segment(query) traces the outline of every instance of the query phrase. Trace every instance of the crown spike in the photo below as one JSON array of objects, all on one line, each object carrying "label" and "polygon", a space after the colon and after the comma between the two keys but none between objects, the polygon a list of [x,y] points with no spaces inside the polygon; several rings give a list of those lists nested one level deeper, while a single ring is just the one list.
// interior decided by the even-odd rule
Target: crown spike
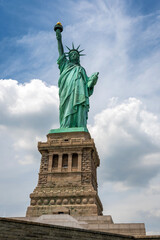
[{"label": "crown spike", "polygon": [[80,50],[79,53],[80,53],[85,50],[83,49],[84,50]]},{"label": "crown spike", "polygon": [[79,54],[79,56],[86,56],[86,54]]},{"label": "crown spike", "polygon": [[74,47],[74,43],[72,41],[72,48],[75,49]]},{"label": "crown spike", "polygon": [[79,49],[80,45],[77,47],[77,51]]},{"label": "crown spike", "polygon": [[71,49],[67,46],[66,46],[69,51],[71,51]]}]

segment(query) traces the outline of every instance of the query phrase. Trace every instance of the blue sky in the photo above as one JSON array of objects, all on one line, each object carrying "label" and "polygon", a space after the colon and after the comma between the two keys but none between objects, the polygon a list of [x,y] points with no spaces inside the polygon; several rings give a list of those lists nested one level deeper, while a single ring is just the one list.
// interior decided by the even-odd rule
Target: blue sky
[{"label": "blue sky", "polygon": [[160,0],[118,0],[68,1],[60,0],[55,1],[47,0],[0,0],[0,16],[1,20],[0,37],[0,142],[1,149],[0,154],[1,167],[0,172],[0,188],[3,193],[0,205],[0,216],[24,216],[26,209],[29,204],[29,195],[35,187],[37,182],[40,160],[40,155],[37,150],[37,141],[46,141],[46,135],[50,128],[58,128],[58,90],[57,86],[59,71],[56,62],[58,57],[57,44],[53,28],[57,21],[61,21],[64,27],[63,36],[63,43],[70,47],[73,41],[77,47],[80,43],[85,50],[86,56],[81,58],[81,65],[85,67],[88,77],[94,72],[100,71],[99,78],[93,95],[90,99],[90,110],[88,124],[90,132],[95,141],[101,160],[101,166],[98,171],[99,192],[104,208],[104,214],[112,215],[114,222],[145,222],[148,234],[160,234],[160,153],[160,57]]}]

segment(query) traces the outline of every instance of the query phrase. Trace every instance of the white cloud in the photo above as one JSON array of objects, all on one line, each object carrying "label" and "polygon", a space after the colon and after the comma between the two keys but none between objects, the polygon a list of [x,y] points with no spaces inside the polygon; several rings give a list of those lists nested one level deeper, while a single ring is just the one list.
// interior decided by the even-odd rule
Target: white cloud
[{"label": "white cloud", "polygon": [[153,165],[157,166],[160,165],[160,153],[159,152],[157,153],[149,154],[143,157],[141,161],[142,164],[145,165],[153,166]]},{"label": "white cloud", "polygon": [[[1,133],[5,134],[5,139],[7,142],[7,138],[11,138],[12,151],[15,151],[16,155],[17,155],[16,160],[17,159],[21,156],[23,151],[27,156],[30,156],[30,150],[33,154],[36,149],[37,140],[44,139],[45,134],[53,127],[58,125],[58,88],[54,86],[48,86],[40,80],[32,80],[31,82],[23,84],[18,84],[18,82],[10,79],[11,80],[0,80],[0,105],[1,117],[0,119]],[[26,163],[28,162],[32,163],[33,157],[27,157],[23,156],[23,160],[18,161],[20,162]],[[3,159],[0,160],[3,161]]]},{"label": "white cloud", "polygon": [[20,159],[17,157],[19,163],[23,165],[32,164],[35,160],[33,155],[27,155],[22,158],[24,159],[20,158]]},{"label": "white cloud", "polygon": [[31,113],[35,114],[41,111],[45,108],[47,103],[47,109],[51,103],[56,106],[57,106],[58,102],[58,89],[54,86],[50,86],[48,87],[45,83],[40,80],[36,79],[31,81],[31,82],[23,84],[18,84],[18,82],[10,79],[11,80],[0,80],[1,93],[0,97],[1,99],[1,103],[5,109],[5,111],[9,112],[13,116],[17,114],[20,115],[24,115],[25,113],[29,114]]},{"label": "white cloud", "polygon": [[[50,124],[55,124],[57,120],[58,108],[57,110],[58,102],[58,88],[54,86],[48,86],[40,80],[33,80],[29,83],[21,84],[14,80],[0,80],[0,84],[1,92],[0,94],[1,98],[0,104],[1,112],[1,123],[0,121],[1,126],[13,126],[17,127],[17,123],[24,127],[29,125],[35,127],[39,126],[42,122],[50,116],[49,120]],[[43,111],[43,116],[42,114]]]},{"label": "white cloud", "polygon": [[102,167],[100,171],[101,181],[111,181],[120,182],[127,186],[139,186],[148,185],[151,179],[155,177],[160,170],[159,158],[160,154],[160,120],[152,113],[147,111],[141,101],[135,98],[130,98],[125,101],[112,106],[111,105],[100,113],[95,116],[95,122],[93,126],[90,126],[90,130],[96,142],[97,148],[100,153],[101,159],[101,165]]}]

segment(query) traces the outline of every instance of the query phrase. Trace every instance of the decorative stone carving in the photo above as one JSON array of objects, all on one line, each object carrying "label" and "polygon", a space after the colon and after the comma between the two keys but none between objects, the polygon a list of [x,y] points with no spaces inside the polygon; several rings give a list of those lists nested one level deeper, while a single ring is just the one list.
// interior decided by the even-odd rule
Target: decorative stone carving
[{"label": "decorative stone carving", "polygon": [[83,204],[87,204],[88,200],[87,198],[84,198],[82,201]]},{"label": "decorative stone carving", "polygon": [[43,152],[42,153],[41,164],[40,169],[40,173],[43,173],[48,171],[48,166],[49,158],[48,153],[49,152],[45,151]]},{"label": "decorative stone carving", "polygon": [[91,182],[91,174],[86,172],[83,172],[82,175],[82,181],[81,179],[82,183],[83,184],[90,184]]},{"label": "decorative stone carving", "polygon": [[38,205],[42,205],[42,200],[40,199],[37,201]]},{"label": "decorative stone carving", "polygon": [[36,205],[36,200],[32,199],[31,201],[31,205]]},{"label": "decorative stone carving", "polygon": [[59,205],[63,202],[62,201],[61,199],[57,199],[56,204]]},{"label": "decorative stone carving", "polygon": [[70,201],[71,204],[74,204],[75,203],[75,199],[71,198]]},{"label": "decorative stone carving", "polygon": [[90,204],[93,204],[94,203],[94,199],[92,198],[90,198],[89,201]]},{"label": "decorative stone carving", "polygon": [[40,173],[39,178],[38,185],[42,185],[47,183],[47,175],[41,174]]},{"label": "decorative stone carving", "polygon": [[63,204],[67,205],[66,204],[68,203],[68,199],[63,199]]},{"label": "decorative stone carving", "polygon": [[81,203],[81,199],[79,198],[77,198],[76,201],[77,204],[80,204]]},{"label": "decorative stone carving", "polygon": [[47,205],[49,203],[48,199],[45,199],[44,201],[44,205]]},{"label": "decorative stone carving", "polygon": [[51,205],[54,205],[55,204],[55,200],[53,198],[50,202]]},{"label": "decorative stone carving", "polygon": [[82,171],[87,172],[91,171],[91,150],[86,148],[83,149],[82,158]]}]

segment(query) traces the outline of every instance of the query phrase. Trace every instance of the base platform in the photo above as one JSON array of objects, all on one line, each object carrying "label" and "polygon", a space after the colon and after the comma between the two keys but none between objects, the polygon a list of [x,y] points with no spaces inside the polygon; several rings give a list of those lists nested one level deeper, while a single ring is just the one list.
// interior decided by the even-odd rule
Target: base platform
[{"label": "base platform", "polygon": [[61,133],[76,132],[88,132],[88,129],[85,127],[75,127],[73,128],[66,128],[52,129],[49,131],[49,134],[54,133]]},{"label": "base platform", "polygon": [[14,218],[14,219],[40,223],[55,225],[60,226],[70,227],[83,229],[96,231],[112,233],[127,235],[134,236],[145,236],[146,234],[145,227],[144,223],[114,223],[111,216],[110,215],[98,216],[88,216],[74,217],[70,215],[66,214],[56,214],[54,215],[43,215],[39,217],[32,217]]}]

